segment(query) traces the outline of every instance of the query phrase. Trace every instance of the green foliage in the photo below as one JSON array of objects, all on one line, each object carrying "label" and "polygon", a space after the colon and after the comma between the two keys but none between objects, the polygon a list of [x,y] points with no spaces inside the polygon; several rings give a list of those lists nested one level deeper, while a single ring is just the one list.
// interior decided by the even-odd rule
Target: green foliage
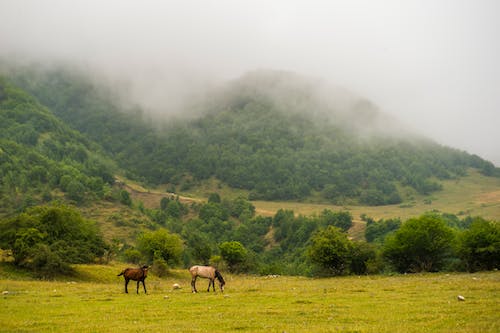
[{"label": "green foliage", "polygon": [[229,242],[224,242],[220,244],[219,248],[220,248],[221,255],[224,260],[227,264],[230,271],[235,272],[241,271],[244,264],[247,259],[248,252],[245,248],[240,242],[234,241],[227,241]]},{"label": "green foliage", "polygon": [[51,249],[48,245],[41,243],[37,243],[33,249],[33,254],[29,266],[34,272],[36,277],[45,278],[53,278],[59,274],[67,274],[71,272],[71,268],[67,262],[56,252]]},{"label": "green foliage", "polygon": [[398,217],[394,219],[382,219],[377,222],[376,223],[373,219],[369,219],[366,221],[365,236],[367,242],[375,242],[382,243],[387,235],[392,232],[399,229],[401,225],[401,221]]},{"label": "green foliage", "polygon": [[328,209],[324,209],[320,217],[322,225],[327,226],[331,225],[337,227],[346,233],[352,226],[352,215],[346,211],[334,212]]},{"label": "green foliage", "polygon": [[217,193],[210,193],[209,197],[208,198],[208,202],[211,203],[211,202],[216,203],[221,203],[221,198],[219,194]]},{"label": "green foliage", "polygon": [[[295,216],[293,211],[279,210],[273,218],[255,216],[255,208],[248,199],[281,200],[303,200],[312,194],[320,200],[338,204],[358,204],[379,205],[399,203],[403,200],[400,191],[428,194],[441,189],[440,180],[461,177],[471,166],[490,176],[499,176],[499,169],[478,157],[422,140],[409,141],[377,136],[364,140],[353,135],[350,127],[336,119],[317,119],[295,108],[312,109],[318,107],[310,97],[300,94],[294,97],[295,103],[284,104],[254,89],[233,90],[213,105],[206,105],[197,118],[181,119],[164,124],[150,119],[140,109],[126,109],[114,101],[111,92],[90,82],[82,76],[60,69],[43,72],[32,69],[18,70],[9,80],[0,78],[0,212],[0,216],[12,216],[33,206],[56,199],[82,206],[97,200],[113,199],[136,210],[142,216],[129,225],[141,224],[152,230],[162,227],[168,236],[145,233],[138,238],[139,252],[130,248],[122,254],[131,262],[146,260],[160,267],[193,262],[206,263],[223,252],[219,245],[230,240],[239,243],[246,251],[245,262],[236,265],[240,271],[311,275],[314,270],[307,254],[320,230],[334,226],[346,231],[353,225],[350,212],[323,211],[319,216]],[[466,230],[456,245],[465,264],[456,265],[470,270],[495,268],[496,243],[484,235],[496,233],[484,226],[471,228],[472,218],[459,219],[450,213],[435,217],[444,223],[446,233],[435,226],[436,237],[417,227],[400,230],[401,221],[394,219],[377,221],[367,220],[366,238],[371,244],[349,242],[350,251],[342,267],[328,273],[350,272],[360,274],[384,269],[379,251],[400,271],[440,270],[446,268],[446,261],[453,255],[447,229]],[[12,242],[0,241],[13,250],[17,264],[31,266],[40,276],[49,274],[52,266],[64,272],[67,258],[81,262],[99,256],[100,250],[85,258],[76,247],[81,240],[54,239],[53,235],[35,223],[39,217],[19,214],[4,232]],[[110,192],[116,170],[115,162],[124,174],[145,183],[183,189],[198,186],[202,180],[215,178],[232,187],[245,190],[248,196],[225,201],[216,193],[211,193],[207,202],[190,207],[171,197],[162,198],[159,209],[148,209],[140,202],[134,206],[127,190]],[[182,241],[188,246],[182,254]]]},{"label": "green foliage", "polygon": [[359,275],[370,273],[379,273],[373,271],[373,267],[369,267],[370,263],[373,263],[376,259],[377,254],[376,251],[376,247],[372,244],[364,242],[352,242],[352,246],[350,258],[350,272],[354,274]]},{"label": "green foliage", "polygon": [[182,240],[179,235],[170,233],[165,229],[160,229],[156,231],[142,233],[137,239],[137,248],[143,255],[147,262],[152,263],[156,260],[163,260],[170,265],[174,265],[180,263],[184,246]]},{"label": "green foliage", "polygon": [[466,230],[462,233],[459,252],[466,264],[467,269],[471,271],[500,269],[500,223],[487,221],[481,218],[476,218],[472,223],[469,229]]},{"label": "green foliage", "polygon": [[[81,205],[87,201],[104,198],[105,188],[114,181],[112,174],[113,165],[100,153],[101,148],[64,124],[53,115],[50,110],[39,104],[37,100],[22,90],[15,87],[6,80],[0,77],[0,84],[3,94],[3,98],[0,102],[0,173],[2,177],[0,184],[0,199],[3,203],[0,213],[5,215],[20,211],[30,205],[45,203],[51,200],[53,191],[57,189],[64,191],[67,199]],[[21,203],[29,202],[28,206]]]},{"label": "green foliage", "polygon": [[139,264],[143,258],[143,256],[141,252],[139,250],[131,248],[127,248],[123,253],[125,261],[128,262],[135,264]]},{"label": "green foliage", "polygon": [[[464,176],[468,167],[476,167],[488,176],[500,174],[494,165],[475,156],[423,140],[402,140],[375,135],[368,140],[360,140],[350,129],[349,125],[335,119],[317,119],[302,110],[322,108],[308,94],[295,94],[296,104],[264,94],[266,87],[244,89],[239,85],[220,99],[220,104],[206,106],[198,118],[174,121],[152,128],[153,121],[140,110],[130,108],[125,110],[110,98],[113,94],[104,88],[93,84],[83,76],[60,69],[41,72],[34,69],[19,69],[13,80],[36,97],[62,120],[102,146],[131,177],[154,184],[180,185],[186,189],[201,180],[215,177],[232,187],[250,191],[250,199],[275,200],[293,200],[307,198],[313,191],[332,203],[357,202],[370,205],[396,204],[403,201],[396,184],[411,187],[423,195],[442,189],[438,180]],[[49,141],[46,145],[54,155],[65,154],[78,162],[87,159],[90,150],[76,146],[65,147]],[[19,136],[18,141],[28,145],[34,143],[39,131],[28,128],[5,125]],[[39,128],[51,127],[51,122],[40,122]],[[210,198],[209,203],[218,203],[215,198]],[[243,87],[252,83],[242,80]]]},{"label": "green foliage", "polygon": [[104,242],[96,226],[93,222],[83,219],[77,210],[64,206],[38,206],[29,209],[25,212],[0,222],[0,229],[4,231],[0,243],[0,248],[12,250],[15,264],[19,266],[28,267],[41,277],[52,277],[57,274],[68,273],[70,263],[89,263],[104,255],[107,246]]},{"label": "green foliage", "polygon": [[121,203],[127,206],[131,207],[132,205],[132,200],[128,191],[125,190],[121,190],[119,194],[119,199],[120,203]]},{"label": "green foliage", "polygon": [[384,243],[383,250],[384,255],[394,266],[400,272],[422,272],[437,271],[443,268],[446,262],[451,256],[454,237],[454,234],[451,228],[447,227],[443,219],[436,215],[424,215],[420,217],[411,219],[404,223],[394,234],[387,237]]},{"label": "green foliage", "polygon": [[325,272],[329,275],[340,275],[349,267],[350,261],[350,255],[352,251],[352,245],[345,234],[340,229],[333,226],[328,226],[327,228],[319,231],[311,238],[311,244],[308,248],[308,256],[312,262],[318,265]]}]

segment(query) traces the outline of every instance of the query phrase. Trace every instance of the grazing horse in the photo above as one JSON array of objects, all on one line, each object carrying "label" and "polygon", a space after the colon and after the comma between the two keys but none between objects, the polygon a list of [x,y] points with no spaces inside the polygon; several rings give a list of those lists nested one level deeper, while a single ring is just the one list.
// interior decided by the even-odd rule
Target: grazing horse
[{"label": "grazing horse", "polygon": [[192,278],[191,284],[193,293],[197,292],[195,284],[197,277],[205,278],[209,279],[209,283],[207,291],[208,293],[210,290],[211,285],[215,293],[215,278],[217,278],[220,284],[221,293],[224,289],[225,282],[219,271],[215,268],[211,266],[199,266],[195,265],[197,266],[192,266],[189,270],[191,274]]},{"label": "grazing horse", "polygon": [[145,281],[144,281],[147,276],[148,271],[148,267],[149,266],[145,265],[140,268],[127,268],[124,270],[119,274],[116,276],[120,276],[123,275],[125,280],[125,293],[129,293],[127,287],[130,280],[138,281],[137,282],[137,294],[139,293],[138,291],[139,287],[139,283],[142,282],[145,294],[146,292],[147,294],[145,283]]}]

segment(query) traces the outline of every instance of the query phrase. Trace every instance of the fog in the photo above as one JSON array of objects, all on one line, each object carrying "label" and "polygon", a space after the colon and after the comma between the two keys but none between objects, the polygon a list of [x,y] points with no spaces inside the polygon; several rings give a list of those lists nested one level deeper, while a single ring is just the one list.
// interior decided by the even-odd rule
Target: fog
[{"label": "fog", "polygon": [[0,56],[9,59],[26,59],[31,61],[75,63],[90,70],[102,72],[113,82],[127,85],[128,94],[149,109],[167,114],[174,112],[191,91],[203,89],[225,80],[233,79],[255,69],[273,69],[290,71],[327,80],[368,99],[385,112],[396,117],[409,126],[443,144],[468,151],[500,165],[500,2],[495,0],[419,0],[273,1],[124,1],[74,0],[70,1],[0,0]]}]

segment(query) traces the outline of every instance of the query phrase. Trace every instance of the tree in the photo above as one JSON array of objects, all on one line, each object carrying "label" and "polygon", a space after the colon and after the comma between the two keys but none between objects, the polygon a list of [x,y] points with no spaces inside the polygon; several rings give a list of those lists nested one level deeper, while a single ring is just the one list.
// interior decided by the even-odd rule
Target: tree
[{"label": "tree", "polygon": [[428,215],[411,219],[402,225],[400,229],[386,238],[383,248],[383,256],[400,272],[407,272],[438,271],[444,266],[446,259],[450,258],[452,249],[452,243],[454,239],[454,234],[451,228],[447,227],[443,219],[436,215]]},{"label": "tree", "polygon": [[208,202],[211,203],[221,203],[221,198],[219,194],[217,193],[210,193],[208,198]]},{"label": "tree", "polygon": [[326,226],[332,225],[339,228],[345,232],[349,230],[352,226],[352,216],[349,212],[345,211],[338,212],[334,212],[328,209],[322,210],[321,216],[322,224]]},{"label": "tree", "polygon": [[4,232],[0,242],[0,248],[12,250],[15,264],[31,269],[41,276],[50,277],[60,273],[66,273],[69,269],[69,264],[80,263],[89,263],[104,255],[107,247],[95,223],[83,218],[77,210],[64,206],[39,206],[30,208],[24,213],[0,222],[0,229]]},{"label": "tree", "polygon": [[461,236],[459,250],[460,255],[465,262],[466,266],[469,271],[475,271],[484,269],[489,270],[500,268],[500,223],[487,221],[481,218],[475,218],[469,229],[464,231]]},{"label": "tree", "polygon": [[376,222],[372,219],[368,219],[366,222],[365,237],[368,242],[383,242],[383,241],[387,234],[396,230],[400,228],[401,222],[399,218],[394,219],[385,219],[387,220],[382,219]]},{"label": "tree", "polygon": [[339,275],[343,273],[345,269],[349,266],[350,256],[352,249],[352,244],[348,239],[346,234],[342,232],[339,228],[332,226],[328,226],[327,228],[319,231],[311,237],[311,244],[308,248],[308,252],[307,253],[312,262],[318,265],[325,272],[329,275]]},{"label": "tree", "polygon": [[121,190],[120,193],[120,197],[119,199],[121,203],[125,205],[131,207],[132,205],[132,201],[129,192],[125,190]]},{"label": "tree", "polygon": [[373,262],[375,260],[376,256],[375,246],[369,243],[363,242],[353,242],[351,257],[350,268],[351,273],[358,274],[358,275],[365,274],[369,273],[368,264],[369,262]]},{"label": "tree", "polygon": [[246,259],[248,253],[244,246],[240,242],[234,241],[230,241],[228,242],[224,242],[220,244],[219,248],[221,252],[222,257],[228,265],[229,270],[233,272],[240,271]]},{"label": "tree", "polygon": [[137,249],[143,254],[147,261],[151,263],[156,259],[161,259],[165,261],[170,265],[178,264],[180,262],[183,250],[183,242],[179,235],[171,233],[165,229],[159,229],[158,231],[146,232],[140,235],[137,240]]},{"label": "tree", "polygon": [[187,241],[187,250],[191,260],[193,260],[197,263],[207,265],[212,255],[212,243],[210,239],[207,234],[199,232],[199,231],[193,228],[194,229],[188,230],[182,234]]}]

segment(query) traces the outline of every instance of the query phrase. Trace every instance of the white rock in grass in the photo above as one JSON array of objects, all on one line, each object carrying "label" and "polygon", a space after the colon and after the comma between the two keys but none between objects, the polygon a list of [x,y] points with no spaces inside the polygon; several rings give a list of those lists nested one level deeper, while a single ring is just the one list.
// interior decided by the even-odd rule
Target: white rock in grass
[{"label": "white rock in grass", "polygon": [[457,297],[458,301],[465,301],[465,297],[461,295],[458,295]]},{"label": "white rock in grass", "polygon": [[3,291],[2,294],[3,295],[8,295],[9,293],[9,291],[5,290],[7,291]]},{"label": "white rock in grass", "polygon": [[178,283],[174,283],[172,286],[173,289],[181,289],[181,287]]}]

